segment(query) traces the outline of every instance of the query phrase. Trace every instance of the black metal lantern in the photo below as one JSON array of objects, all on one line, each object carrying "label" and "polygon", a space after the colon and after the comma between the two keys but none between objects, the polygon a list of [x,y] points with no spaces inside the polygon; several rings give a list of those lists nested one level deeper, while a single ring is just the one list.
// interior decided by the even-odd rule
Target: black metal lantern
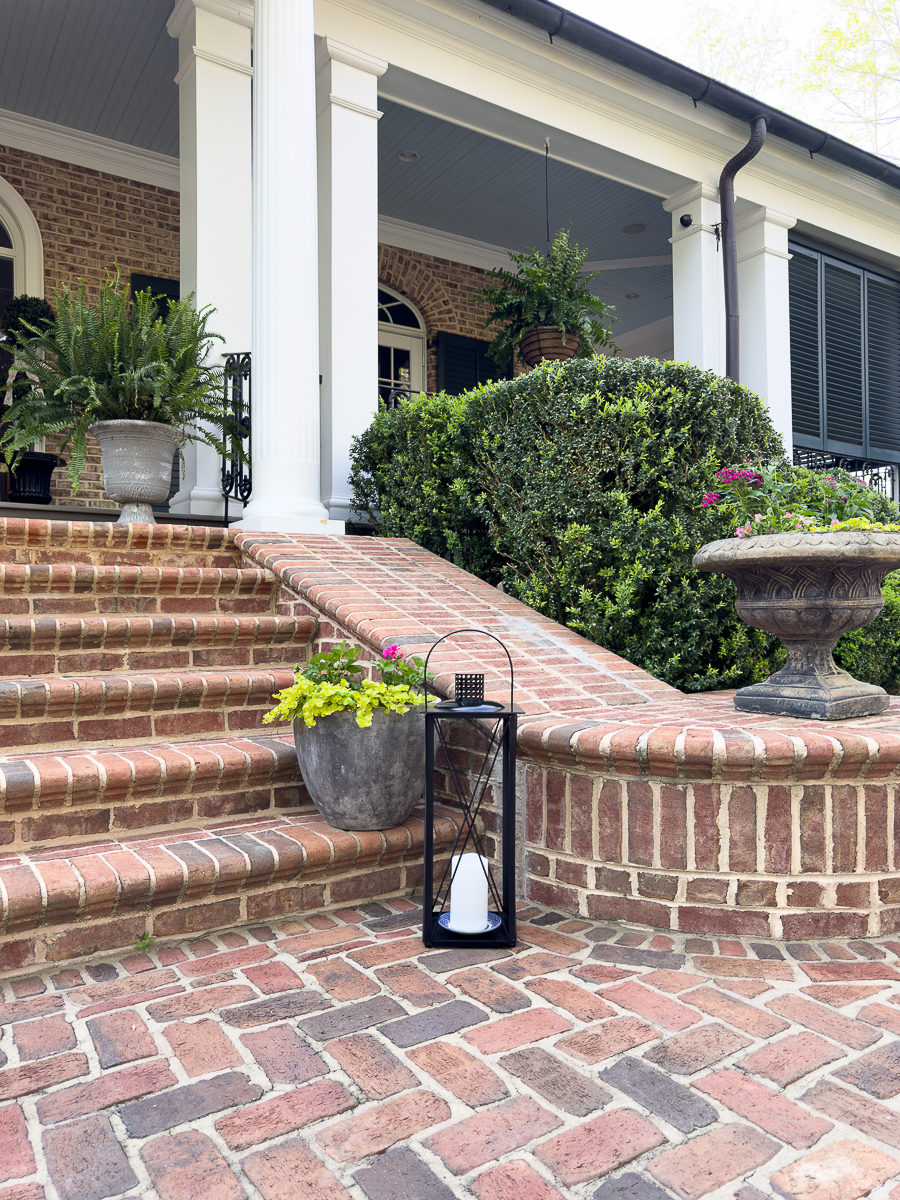
[{"label": "black metal lantern", "polygon": [[[461,633],[476,633],[494,639],[506,653],[510,671],[510,705],[484,699],[484,674],[456,674],[455,698],[428,706],[426,689],[425,721],[426,753],[423,940],[427,947],[513,947],[516,943],[515,872],[515,769],[517,718],[513,700],[514,683],[512,662],[508,650],[494,635],[482,630],[464,629],[444,636],[430,648],[424,668],[438,644]],[[435,755],[436,745],[444,751],[450,788],[464,816],[449,861],[436,878],[434,858]],[[498,758],[501,762],[500,879],[498,888],[497,867],[485,853],[484,836],[476,826]],[[453,733],[462,723],[477,731],[485,749],[478,769],[462,773],[454,761],[451,744]],[[483,928],[467,919],[466,902],[472,899],[470,893],[487,897],[487,919]],[[468,909],[478,911],[477,902]]]}]

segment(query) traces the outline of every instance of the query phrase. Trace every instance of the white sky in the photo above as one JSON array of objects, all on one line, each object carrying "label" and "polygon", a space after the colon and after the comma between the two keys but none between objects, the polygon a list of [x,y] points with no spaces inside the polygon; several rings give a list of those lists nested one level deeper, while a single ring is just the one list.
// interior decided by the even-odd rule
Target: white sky
[{"label": "white sky", "polygon": [[[847,137],[849,132],[842,121],[836,122],[827,97],[798,86],[804,56],[812,54],[822,26],[841,22],[842,8],[828,0],[624,0],[560,0],[564,7],[624,36],[707,73],[819,127]],[[717,25],[722,38],[718,49],[708,52],[705,63],[698,60],[697,30]],[[758,73],[752,65],[753,60],[764,62]]]}]

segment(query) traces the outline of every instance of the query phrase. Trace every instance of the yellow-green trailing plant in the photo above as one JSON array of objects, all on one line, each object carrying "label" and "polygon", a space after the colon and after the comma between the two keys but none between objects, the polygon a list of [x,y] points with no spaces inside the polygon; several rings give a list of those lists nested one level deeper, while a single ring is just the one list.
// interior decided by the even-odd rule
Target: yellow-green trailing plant
[{"label": "yellow-green trailing plant", "polygon": [[[370,728],[374,711],[380,708],[390,712],[403,713],[424,704],[425,671],[423,661],[413,656],[407,657],[395,645],[384,648],[380,661],[360,663],[360,651],[341,641],[329,651],[314,655],[305,669],[295,668],[295,683],[273,695],[277,705],[264,716],[264,722],[303,720],[308,727],[315,726],[317,718],[348,710],[354,710],[359,728]],[[367,667],[380,673],[381,679],[359,678]]]}]

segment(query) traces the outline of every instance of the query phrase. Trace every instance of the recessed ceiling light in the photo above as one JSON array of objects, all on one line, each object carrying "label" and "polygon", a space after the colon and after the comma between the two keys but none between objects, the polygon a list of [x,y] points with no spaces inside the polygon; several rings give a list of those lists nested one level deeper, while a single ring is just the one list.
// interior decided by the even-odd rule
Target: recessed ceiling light
[{"label": "recessed ceiling light", "polygon": [[622,232],[631,235],[643,234],[647,229],[647,225],[643,223],[632,223],[623,227]]},{"label": "recessed ceiling light", "polygon": [[630,293],[625,296],[626,299],[632,300],[640,298],[640,295],[637,293]]},{"label": "recessed ceiling light", "polygon": [[420,155],[417,151],[410,149],[406,149],[399,152],[396,157],[400,162],[408,164],[414,163],[419,160]]}]

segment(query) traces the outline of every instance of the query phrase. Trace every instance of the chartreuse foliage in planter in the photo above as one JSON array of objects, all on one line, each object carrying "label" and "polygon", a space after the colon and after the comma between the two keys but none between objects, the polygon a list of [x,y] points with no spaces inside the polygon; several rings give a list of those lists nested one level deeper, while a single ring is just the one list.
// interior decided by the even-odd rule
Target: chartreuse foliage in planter
[{"label": "chartreuse foliage in planter", "polygon": [[[395,645],[384,649],[380,660],[372,663],[359,663],[360,651],[341,642],[330,651],[315,654],[305,669],[295,668],[295,684],[275,694],[276,706],[263,716],[264,723],[302,719],[308,728],[315,726],[316,720],[341,711],[354,710],[359,728],[371,727],[373,712],[378,708],[401,714],[424,704],[424,662],[416,657],[406,658]],[[377,671],[382,679],[358,678],[367,667]]]},{"label": "chartreuse foliage in planter", "polygon": [[[774,639],[741,623],[734,610],[734,587],[725,577],[694,572],[690,560],[700,545],[735,532],[729,515],[701,505],[718,469],[736,462],[777,459],[782,450],[762,401],[731,381],[685,364],[599,357],[544,364],[517,379],[493,383],[459,397],[421,396],[379,415],[355,444],[352,479],[358,510],[375,518],[386,536],[406,536],[476,574],[677,687],[690,692],[742,686],[765,678],[773,668]],[[864,631],[855,635],[856,655],[883,673],[888,650],[863,650]],[[881,500],[875,518],[889,521],[891,507]],[[861,679],[870,675],[845,663]]]}]

